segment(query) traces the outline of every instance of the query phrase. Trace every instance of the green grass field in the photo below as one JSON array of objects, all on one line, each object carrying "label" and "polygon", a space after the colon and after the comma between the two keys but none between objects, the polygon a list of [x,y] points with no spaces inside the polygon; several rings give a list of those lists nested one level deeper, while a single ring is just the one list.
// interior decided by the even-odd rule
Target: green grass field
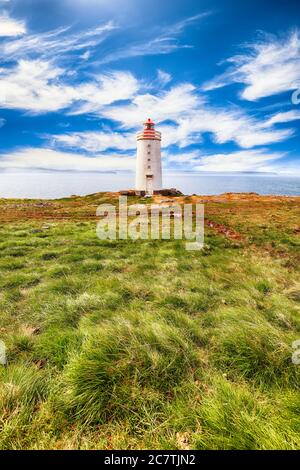
[{"label": "green grass field", "polygon": [[101,241],[96,236],[95,208],[100,202],[114,200],[114,196],[100,195],[46,202],[0,200],[0,338],[7,346],[8,366],[0,366],[0,449],[295,449],[300,447],[300,366],[292,363],[292,342],[300,338],[300,311],[299,238],[300,198],[210,199],[206,201],[206,218],[234,230],[242,236],[237,241],[211,226],[206,227],[205,249],[187,253],[184,241]]}]

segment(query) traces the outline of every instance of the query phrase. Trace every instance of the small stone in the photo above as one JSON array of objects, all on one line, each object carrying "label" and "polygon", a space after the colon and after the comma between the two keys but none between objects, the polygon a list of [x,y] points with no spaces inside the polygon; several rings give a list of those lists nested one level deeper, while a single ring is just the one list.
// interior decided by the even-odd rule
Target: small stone
[{"label": "small stone", "polygon": [[180,449],[184,450],[188,450],[190,449],[189,434],[188,432],[182,432],[184,433],[177,432],[176,435],[177,444]]}]

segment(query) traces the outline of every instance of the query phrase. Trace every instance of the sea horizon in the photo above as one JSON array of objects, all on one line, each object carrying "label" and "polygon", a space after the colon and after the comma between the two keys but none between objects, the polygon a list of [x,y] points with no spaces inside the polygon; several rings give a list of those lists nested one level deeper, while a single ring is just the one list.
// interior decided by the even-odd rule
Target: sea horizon
[{"label": "sea horizon", "polygon": [[[99,192],[114,192],[134,188],[135,178],[134,172],[119,171],[113,172],[69,171],[44,171],[39,170],[31,171],[14,170],[0,172],[0,198],[29,199],[58,199],[74,195],[83,196]],[[195,194],[202,195],[217,195],[230,192],[235,193],[256,193],[262,195],[295,196],[300,196],[300,175],[282,174],[267,172],[187,172],[165,171],[163,182],[163,188],[175,188],[187,195]]]}]

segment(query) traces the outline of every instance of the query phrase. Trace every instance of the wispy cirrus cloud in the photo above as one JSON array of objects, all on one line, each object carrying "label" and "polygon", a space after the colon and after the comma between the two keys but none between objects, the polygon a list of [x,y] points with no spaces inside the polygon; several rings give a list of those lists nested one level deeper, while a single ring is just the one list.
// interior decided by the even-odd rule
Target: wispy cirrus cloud
[{"label": "wispy cirrus cloud", "polygon": [[290,110],[292,111],[280,112],[275,114],[268,118],[264,124],[264,127],[270,127],[276,124],[282,123],[286,123],[295,121],[300,120],[300,111],[298,110]]},{"label": "wispy cirrus cloud", "polygon": [[1,14],[0,15],[0,37],[4,37],[6,38],[20,36],[25,34],[26,32],[26,26],[24,21],[22,20],[17,20],[13,18],[11,18],[7,13],[3,13]]},{"label": "wispy cirrus cloud", "polygon": [[64,56],[73,53],[81,53],[84,59],[89,58],[92,53],[93,49],[100,45],[107,37],[110,32],[117,28],[116,24],[112,21],[109,21],[90,30],[71,33],[71,27],[66,27],[42,33],[32,34],[27,34],[23,37],[7,41],[0,45],[0,57],[9,60],[14,60],[38,58],[44,60],[51,58],[59,58],[61,61]]},{"label": "wispy cirrus cloud", "polygon": [[172,78],[171,74],[168,73],[163,70],[159,69],[157,71],[157,75],[156,82],[157,86],[163,87],[169,83],[172,79]]},{"label": "wispy cirrus cloud", "polygon": [[203,88],[205,91],[210,90],[228,85],[232,83],[242,83],[245,87],[241,93],[241,97],[246,100],[251,101],[296,89],[300,86],[300,33],[298,29],[282,38],[271,35],[264,35],[262,39],[258,42],[247,46],[247,52],[229,58],[226,62],[230,64],[229,68],[222,74],[204,84]]},{"label": "wispy cirrus cloud", "polygon": [[178,37],[187,27],[200,21],[213,13],[210,10],[184,19],[171,25],[164,27],[157,28],[153,31],[152,36],[148,39],[131,44],[127,44],[126,47],[120,48],[113,51],[104,56],[101,60],[98,61],[99,64],[106,64],[118,61],[122,59],[126,59],[135,57],[168,54],[180,49],[189,48],[194,47],[190,44],[185,44],[178,41]]},{"label": "wispy cirrus cloud", "polygon": [[[23,34],[22,38],[13,38],[0,45],[0,57],[6,60],[34,59],[47,60],[55,57],[61,60],[67,55],[74,53],[83,60],[90,59],[99,46],[107,37],[110,32],[118,28],[117,24],[112,20],[96,27],[84,31],[72,32],[72,27],[64,27],[51,31],[33,34],[26,33],[25,22],[15,20],[4,15],[2,19],[3,23],[3,29],[11,33],[6,36],[16,36]],[[167,26],[154,28],[149,38],[126,44],[126,47],[116,48],[111,52],[104,54],[101,59],[94,62],[94,65],[105,64],[111,63],[122,59],[141,56],[168,54],[180,49],[189,48],[194,47],[190,44],[184,44],[179,41],[179,37],[187,27],[197,23],[213,13],[208,11],[187,18]],[[166,75],[160,77],[166,80]]]}]

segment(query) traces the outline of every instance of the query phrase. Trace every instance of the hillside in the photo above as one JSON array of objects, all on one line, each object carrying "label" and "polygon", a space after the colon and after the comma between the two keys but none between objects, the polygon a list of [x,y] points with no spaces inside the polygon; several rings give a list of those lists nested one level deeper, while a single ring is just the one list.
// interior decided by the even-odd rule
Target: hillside
[{"label": "hillside", "polygon": [[[205,247],[202,251],[186,252],[185,241],[103,241],[96,237],[96,207],[105,202],[117,202],[118,193],[100,193],[94,195],[56,200],[0,200],[0,339],[6,343],[8,364],[0,367],[0,449],[295,449],[300,447],[299,420],[300,365],[292,364],[292,342],[300,338],[300,256],[299,243],[300,197],[260,196],[253,194],[233,194],[173,198],[180,203],[205,203]],[[155,196],[155,202],[170,201],[169,197]],[[130,197],[128,202],[139,201],[137,197]]]}]

